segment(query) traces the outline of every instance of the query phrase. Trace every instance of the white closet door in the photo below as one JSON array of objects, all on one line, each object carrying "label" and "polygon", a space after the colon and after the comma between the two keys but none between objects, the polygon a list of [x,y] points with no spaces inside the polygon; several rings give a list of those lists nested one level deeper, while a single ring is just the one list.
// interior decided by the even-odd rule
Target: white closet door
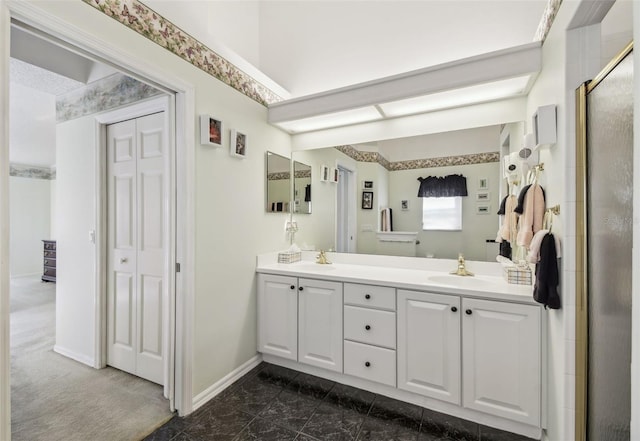
[{"label": "white closet door", "polygon": [[164,376],[163,329],[166,325],[163,321],[167,288],[164,276],[165,235],[166,209],[164,165],[166,150],[164,130],[164,113],[159,113],[108,126],[108,254],[108,364],[159,384],[163,383]]}]

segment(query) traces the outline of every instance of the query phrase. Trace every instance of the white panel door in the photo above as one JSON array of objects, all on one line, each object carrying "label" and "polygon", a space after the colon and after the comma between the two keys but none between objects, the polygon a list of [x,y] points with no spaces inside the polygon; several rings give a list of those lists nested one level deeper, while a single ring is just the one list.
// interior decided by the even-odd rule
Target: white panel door
[{"label": "white panel door", "polygon": [[298,319],[298,311],[297,278],[285,276],[258,274],[258,351],[288,359],[297,360],[298,337],[297,333]]},{"label": "white panel door", "polygon": [[164,384],[164,346],[163,342],[164,314],[168,306],[167,287],[164,273],[166,244],[165,228],[168,215],[167,207],[165,171],[166,149],[164,122],[164,112],[111,125],[107,127],[108,149],[108,277],[107,281],[108,299],[108,364],[159,384]]},{"label": "white panel door", "polygon": [[541,386],[541,348],[540,307],[475,299],[463,299],[462,307],[464,311],[462,320],[463,338],[463,405],[468,408],[518,421],[536,426],[540,425]]},{"label": "white panel door", "polygon": [[299,294],[298,352],[298,361],[304,363],[334,371],[342,372],[343,366],[343,295],[342,283],[307,279],[298,279]]},{"label": "white panel door", "polygon": [[460,297],[454,296],[402,290],[398,290],[398,388],[459,405],[460,401],[461,344],[460,339]]}]

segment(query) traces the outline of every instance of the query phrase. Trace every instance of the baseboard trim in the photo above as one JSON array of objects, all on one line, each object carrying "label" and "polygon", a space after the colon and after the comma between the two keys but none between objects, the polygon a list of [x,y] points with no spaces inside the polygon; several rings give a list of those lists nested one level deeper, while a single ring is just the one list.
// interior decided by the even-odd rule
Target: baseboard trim
[{"label": "baseboard trim", "polygon": [[193,399],[192,410],[195,411],[223,391],[233,383],[259,364],[262,360],[262,354],[256,354],[256,355],[240,366],[232,371],[221,379],[207,388],[202,392],[196,395]]},{"label": "baseboard trim", "polygon": [[58,345],[54,345],[53,351],[61,355],[72,359],[93,368],[95,363],[94,359],[85,355],[77,353],[71,350],[62,347]]}]

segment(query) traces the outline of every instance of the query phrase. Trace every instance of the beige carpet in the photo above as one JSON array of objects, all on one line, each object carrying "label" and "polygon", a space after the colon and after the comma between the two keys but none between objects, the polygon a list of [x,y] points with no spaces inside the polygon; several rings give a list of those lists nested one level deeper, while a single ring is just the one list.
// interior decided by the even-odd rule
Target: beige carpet
[{"label": "beige carpet", "polygon": [[170,418],[169,404],[162,394],[162,387],[112,368],[96,370],[53,352],[55,340],[55,284],[42,282],[36,277],[11,279],[11,365],[12,441],[52,441],[91,440],[95,441],[140,440]]}]

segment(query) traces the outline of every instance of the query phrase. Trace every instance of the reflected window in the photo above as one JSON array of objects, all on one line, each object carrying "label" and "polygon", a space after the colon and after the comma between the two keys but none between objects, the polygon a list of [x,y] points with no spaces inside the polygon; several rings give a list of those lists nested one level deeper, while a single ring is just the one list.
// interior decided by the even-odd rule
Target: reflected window
[{"label": "reflected window", "polygon": [[422,230],[444,230],[453,231],[462,230],[462,199],[459,195],[455,197],[423,197]]}]

